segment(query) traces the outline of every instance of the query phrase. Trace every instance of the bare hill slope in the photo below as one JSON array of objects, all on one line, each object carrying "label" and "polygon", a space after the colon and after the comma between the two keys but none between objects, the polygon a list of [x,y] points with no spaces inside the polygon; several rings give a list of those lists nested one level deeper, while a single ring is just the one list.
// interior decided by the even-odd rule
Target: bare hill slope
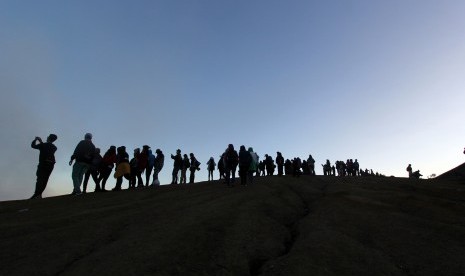
[{"label": "bare hill slope", "polygon": [[465,163],[463,163],[455,168],[448,171],[438,176],[437,179],[446,180],[462,180],[464,183],[465,185]]},{"label": "bare hill slope", "polygon": [[458,183],[433,180],[412,181],[396,178],[364,178],[308,177],[261,177],[253,186],[228,188],[216,181],[191,185],[85,195],[76,197],[65,196],[33,201],[16,201],[0,203],[0,275],[423,275],[463,275],[465,268],[465,187]]}]

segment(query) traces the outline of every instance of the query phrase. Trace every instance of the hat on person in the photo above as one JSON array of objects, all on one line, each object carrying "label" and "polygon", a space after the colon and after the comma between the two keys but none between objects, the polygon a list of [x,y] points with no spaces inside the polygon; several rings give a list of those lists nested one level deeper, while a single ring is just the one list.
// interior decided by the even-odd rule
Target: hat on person
[{"label": "hat on person", "polygon": [[90,133],[86,133],[85,135],[85,139],[91,140],[92,138],[92,134]]}]

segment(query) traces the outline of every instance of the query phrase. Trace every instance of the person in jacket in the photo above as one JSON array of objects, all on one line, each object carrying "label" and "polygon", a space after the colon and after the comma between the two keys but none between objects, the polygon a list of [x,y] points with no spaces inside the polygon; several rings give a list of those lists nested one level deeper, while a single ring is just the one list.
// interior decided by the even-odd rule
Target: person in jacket
[{"label": "person in jacket", "polygon": [[411,164],[408,164],[408,168],[407,166],[406,170],[408,173],[408,177],[411,178],[412,178],[413,169],[412,168]]},{"label": "person in jacket", "polygon": [[274,170],[276,166],[272,157],[271,156],[266,154],[265,157],[265,162],[266,172],[267,176],[272,176],[274,174]]},{"label": "person in jacket", "polygon": [[195,179],[195,172],[199,170],[200,170],[200,164],[201,164],[196,158],[193,153],[190,153],[190,179],[189,183],[192,184],[194,183]]},{"label": "person in jacket", "polygon": [[282,156],[281,152],[277,152],[276,163],[278,167],[278,176],[283,176],[284,160],[283,156]]},{"label": "person in jacket", "polygon": [[177,149],[176,154],[176,155],[171,154],[171,157],[174,161],[172,175],[172,180],[171,184],[177,184],[178,182],[178,174],[180,169],[182,168],[183,160],[180,149]]},{"label": "person in jacket", "polygon": [[[208,177],[208,181],[212,181],[214,180],[213,173],[215,169],[216,165],[215,161],[213,157],[211,157],[207,163]],[[221,180],[221,177],[220,178]]]},{"label": "person in jacket", "polygon": [[252,160],[251,154],[246,150],[244,145],[243,144],[240,148],[239,155],[239,173],[241,185],[247,186],[247,177]]},{"label": "person in jacket", "polygon": [[83,140],[80,141],[76,147],[70,159],[69,163],[70,167],[75,159],[72,172],[73,187],[73,191],[71,195],[81,195],[81,185],[85,174],[89,168],[94,156],[95,152],[95,147],[92,141],[92,133],[86,133]]},{"label": "person in jacket", "polygon": [[148,153],[149,147],[148,145],[144,145],[142,148],[142,150],[139,154],[137,158],[138,162],[137,179],[137,187],[140,188],[144,187],[144,183],[142,178],[142,174],[143,174],[147,166],[148,160]]},{"label": "person in jacket", "polygon": [[308,159],[307,160],[307,165],[309,169],[309,174],[313,176],[317,175],[315,173],[315,161],[313,157],[311,156],[313,155],[309,155]]},{"label": "person in jacket", "polygon": [[220,180],[225,178],[225,173],[224,158],[224,154],[222,154],[219,159],[218,164],[219,176],[220,174],[219,178]]},{"label": "person in jacket", "polygon": [[146,181],[146,186],[150,185],[149,184],[150,178],[153,168],[155,164],[155,155],[153,154],[151,149],[149,148],[147,152],[147,164],[145,169]]},{"label": "person in jacket", "polygon": [[129,187],[130,189],[134,189],[136,186],[138,176],[140,177],[139,161],[140,153],[140,148],[136,148],[134,151],[133,156],[129,163],[130,167],[130,172]]},{"label": "person in jacket", "polygon": [[288,159],[286,159],[284,167],[285,167],[285,175],[291,175],[292,173],[293,168],[292,161],[291,161]]},{"label": "person in jacket", "polygon": [[189,158],[187,154],[185,154],[184,153],[182,162],[181,171],[180,184],[186,184],[187,182],[187,171],[190,167],[190,163]]},{"label": "person in jacket", "polygon": [[156,151],[157,157],[156,155],[154,166],[154,170],[152,186],[156,186],[160,185],[160,180],[159,182],[158,175],[159,173],[162,169],[164,165],[164,156],[163,152],[159,149],[157,149]]},{"label": "person in jacket", "polygon": [[254,152],[252,147],[249,147],[248,150],[251,156],[251,163],[248,172],[248,181],[250,184],[254,184],[253,183],[254,174],[257,173],[258,170],[259,158],[258,154]]},{"label": "person in jacket", "polygon": [[100,187],[98,178],[99,176],[99,171],[100,165],[102,161],[102,157],[100,154],[100,148],[96,148],[94,156],[89,168],[87,171],[84,176],[83,187],[83,193],[86,193],[87,187],[88,182],[91,175],[95,184],[95,188],[94,192],[100,192]]},{"label": "person in jacket", "polygon": [[98,180],[99,183],[101,183],[101,190],[102,192],[106,192],[105,186],[108,179],[113,169],[114,165],[116,162],[116,147],[114,146],[110,146],[110,147],[104,155],[100,164],[100,170],[99,168],[100,174]]},{"label": "person in jacket", "polygon": [[233,145],[229,144],[224,154],[224,162],[226,177],[226,184],[230,187],[232,187],[234,182],[235,182],[235,174],[238,164],[238,154]]},{"label": "person in jacket", "polygon": [[35,137],[31,144],[31,148],[39,150],[39,162],[36,173],[37,178],[36,182],[35,191],[33,195],[30,199],[38,199],[42,198],[42,194],[46,187],[50,176],[54,168],[55,161],[55,157],[54,155],[57,149],[57,147],[53,144],[57,139],[57,135],[51,133],[47,138],[45,144],[40,137]]},{"label": "person in jacket", "polygon": [[117,179],[115,187],[111,190],[116,191],[121,191],[122,187],[123,179],[123,177],[129,180],[131,171],[129,163],[129,156],[127,152],[126,153],[126,148],[125,146],[121,146],[117,148],[116,163],[116,170],[113,176]]}]

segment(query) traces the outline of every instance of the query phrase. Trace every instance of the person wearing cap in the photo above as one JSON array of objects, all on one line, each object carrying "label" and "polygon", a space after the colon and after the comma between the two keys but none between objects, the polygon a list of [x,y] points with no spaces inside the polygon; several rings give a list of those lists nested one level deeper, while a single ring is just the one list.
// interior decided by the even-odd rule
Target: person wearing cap
[{"label": "person wearing cap", "polygon": [[70,167],[75,159],[75,162],[73,168],[72,173],[73,187],[74,185],[73,191],[70,195],[81,195],[81,184],[83,180],[85,174],[89,168],[92,162],[95,152],[96,148],[92,142],[92,134],[86,133],[83,140],[80,141],[76,147],[73,154],[70,159],[69,163]]},{"label": "person wearing cap", "polygon": [[31,199],[35,199],[42,198],[42,194],[46,187],[50,176],[54,168],[55,161],[55,157],[54,155],[57,149],[57,147],[52,143],[57,140],[57,135],[51,133],[47,138],[46,142],[44,144],[41,138],[37,137],[31,142],[31,147],[39,150],[39,162],[36,173],[37,178],[36,183],[35,191]]}]

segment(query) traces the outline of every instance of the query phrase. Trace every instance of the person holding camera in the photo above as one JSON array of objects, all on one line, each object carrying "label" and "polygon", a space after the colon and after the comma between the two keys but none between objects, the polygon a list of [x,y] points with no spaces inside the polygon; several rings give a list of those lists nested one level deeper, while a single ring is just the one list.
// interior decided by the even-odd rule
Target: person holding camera
[{"label": "person holding camera", "polygon": [[181,150],[179,149],[176,150],[176,155],[171,154],[171,157],[174,161],[172,175],[172,180],[171,184],[177,184],[178,182],[178,175],[179,171],[182,167],[183,157],[182,159]]},{"label": "person holding camera", "polygon": [[49,178],[54,168],[55,161],[55,157],[54,155],[57,149],[57,147],[52,143],[57,140],[57,135],[51,133],[47,138],[46,142],[43,144],[41,137],[35,137],[31,144],[31,147],[40,151],[39,158],[39,162],[36,173],[37,179],[36,184],[35,191],[33,195],[30,199],[38,199],[42,198],[42,194],[46,187]]}]

